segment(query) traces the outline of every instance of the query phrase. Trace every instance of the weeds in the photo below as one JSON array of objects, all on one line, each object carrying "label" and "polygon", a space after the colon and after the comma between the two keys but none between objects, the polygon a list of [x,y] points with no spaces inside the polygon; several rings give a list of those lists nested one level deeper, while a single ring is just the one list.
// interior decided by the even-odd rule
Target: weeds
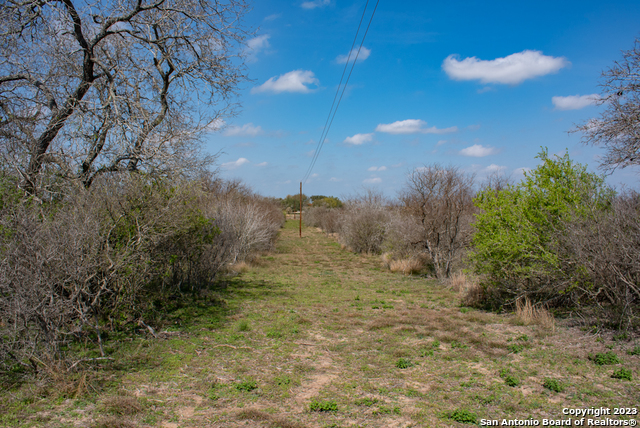
[{"label": "weeds", "polygon": [[618,368],[620,369],[615,370],[611,376],[612,378],[631,381],[632,379],[632,374],[631,370],[623,368]]},{"label": "weeds", "polygon": [[630,355],[640,355],[640,345],[636,345],[634,348],[627,350],[627,354]]},{"label": "weeds", "polygon": [[235,385],[236,390],[241,391],[250,392],[256,389],[257,389],[257,382],[252,380],[245,380]]},{"label": "weeds", "polygon": [[564,384],[559,381],[555,379],[547,378],[546,377],[543,383],[543,387],[547,389],[558,393],[563,392],[565,388]]},{"label": "weeds", "polygon": [[510,372],[508,369],[502,369],[500,373],[500,377],[504,380],[505,384],[511,387],[515,387],[519,386],[520,382],[518,378],[512,374]]},{"label": "weeds", "polygon": [[613,351],[609,351],[605,353],[598,353],[594,355],[588,357],[597,365],[613,365],[621,363],[621,361],[617,355]]},{"label": "weeds", "polygon": [[449,419],[456,421],[456,422],[472,424],[477,424],[477,416],[476,414],[465,409],[457,409],[447,415]]},{"label": "weeds", "polygon": [[310,404],[310,411],[315,412],[338,412],[338,407],[336,402],[332,400],[323,401],[313,400]]},{"label": "weeds", "polygon": [[402,369],[406,369],[411,367],[415,364],[408,359],[406,358],[400,358],[396,361],[395,365],[397,368]]}]

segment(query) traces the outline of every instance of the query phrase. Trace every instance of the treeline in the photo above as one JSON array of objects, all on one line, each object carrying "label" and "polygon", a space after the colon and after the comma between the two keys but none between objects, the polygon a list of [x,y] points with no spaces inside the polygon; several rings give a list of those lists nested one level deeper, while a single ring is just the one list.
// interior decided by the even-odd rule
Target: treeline
[{"label": "treeline", "polygon": [[431,275],[441,279],[449,278],[454,271],[466,271],[477,276],[479,286],[472,289],[466,300],[470,304],[489,309],[511,308],[526,300],[549,307],[597,316],[599,320],[621,329],[631,329],[638,326],[640,305],[640,194],[633,192],[617,192],[605,184],[603,178],[587,171],[585,167],[572,161],[568,155],[551,157],[543,150],[539,155],[540,165],[517,184],[497,175],[476,187],[473,177],[457,168],[432,165],[417,169],[410,174],[404,187],[392,202],[371,191],[345,201],[343,208],[312,207],[303,214],[305,223],[339,235],[340,242],[353,251],[380,254],[390,270]]},{"label": "treeline", "polygon": [[0,179],[0,371],[27,370],[36,372],[44,367],[72,364],[65,351],[71,343],[99,346],[101,357],[105,357],[102,337],[113,331],[153,330],[163,325],[163,304],[185,294],[195,294],[209,287],[231,264],[245,261],[257,253],[271,249],[284,218],[280,205],[255,194],[240,182],[223,180],[210,176],[193,179],[124,173],[101,177],[89,188],[66,181],[55,194],[44,200],[25,195],[19,186],[19,179],[5,172]]}]

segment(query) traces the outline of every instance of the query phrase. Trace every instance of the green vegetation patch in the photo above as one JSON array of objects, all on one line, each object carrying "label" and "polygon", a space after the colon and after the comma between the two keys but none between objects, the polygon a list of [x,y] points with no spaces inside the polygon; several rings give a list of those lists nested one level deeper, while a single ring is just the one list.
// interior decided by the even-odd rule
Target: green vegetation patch
[{"label": "green vegetation patch", "polygon": [[616,370],[615,370],[611,376],[612,378],[631,381],[632,379],[632,372],[630,369],[620,368]]},{"label": "green vegetation patch", "polygon": [[564,391],[565,387],[563,383],[555,379],[547,378],[546,377],[543,383],[543,387],[549,390],[560,393]]},{"label": "green vegetation patch", "polygon": [[315,412],[338,412],[338,407],[336,402],[332,400],[328,400],[324,401],[313,400],[310,404],[310,411]]},{"label": "green vegetation patch", "polygon": [[594,355],[589,357],[594,363],[601,366],[604,365],[612,365],[621,363],[621,361],[617,355],[613,351],[608,351],[604,353],[598,353]]},{"label": "green vegetation patch", "polygon": [[477,416],[476,414],[465,409],[459,409],[447,414],[447,418],[457,422],[464,423],[473,424],[477,424]]}]

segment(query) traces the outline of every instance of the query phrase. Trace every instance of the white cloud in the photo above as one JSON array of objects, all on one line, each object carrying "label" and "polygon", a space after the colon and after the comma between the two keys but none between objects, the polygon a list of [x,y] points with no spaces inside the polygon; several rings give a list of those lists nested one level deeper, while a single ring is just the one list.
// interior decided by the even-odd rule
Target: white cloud
[{"label": "white cloud", "polygon": [[563,96],[556,96],[552,97],[552,102],[556,110],[575,110],[584,108],[597,103],[600,98],[599,94],[592,94],[590,95],[586,95],[578,96],[580,95],[561,97]]},{"label": "white cloud", "polygon": [[241,127],[237,126],[232,126],[227,129],[224,133],[225,136],[249,136],[254,137],[263,134],[264,132],[260,126],[254,126],[253,123],[247,123]]},{"label": "white cloud", "polygon": [[260,50],[266,48],[270,46],[269,43],[268,39],[270,38],[270,35],[266,34],[251,39],[247,41],[247,44],[250,49],[254,51]]},{"label": "white cloud", "polygon": [[447,140],[440,140],[437,142],[437,146],[440,146],[447,143]]},{"label": "white cloud", "polygon": [[368,133],[370,134],[355,134],[355,135],[351,137],[347,137],[343,142],[346,144],[355,145],[361,145],[372,140],[374,134],[372,133]]},{"label": "white cloud", "polygon": [[330,0],[313,0],[311,1],[306,1],[301,4],[301,7],[305,9],[313,9],[326,6],[330,4]]},{"label": "white cloud", "polygon": [[376,167],[378,166],[373,166],[369,168],[368,167],[368,171],[386,171],[387,169],[387,167],[385,166]]},{"label": "white cloud", "polygon": [[263,166],[267,166],[269,164],[266,162],[261,162],[263,163],[256,164],[256,166],[263,167]]},{"label": "white cloud", "polygon": [[392,168],[398,168],[404,166],[405,163],[403,162],[399,162],[399,163],[391,165]]},{"label": "white cloud", "polygon": [[485,147],[476,143],[475,145],[466,148],[460,151],[459,153],[464,156],[475,157],[483,157],[494,154],[498,151],[494,148],[490,147]]},{"label": "white cloud", "polygon": [[336,58],[336,62],[340,64],[344,64],[355,59],[357,54],[358,56],[358,61],[363,61],[367,59],[371,54],[371,50],[363,46],[358,55],[358,49],[352,49],[349,55],[340,55]]},{"label": "white cloud", "polygon": [[218,118],[216,118],[206,127],[207,131],[211,132],[215,132],[219,131],[226,126],[226,122],[222,119]]},{"label": "white cloud", "polygon": [[413,134],[417,133],[430,134],[442,134],[446,133],[457,132],[457,126],[441,129],[436,128],[435,126],[428,128],[424,128],[427,124],[425,121],[413,119],[409,119],[407,120],[399,121],[389,124],[379,124],[374,131],[393,134]]},{"label": "white cloud", "polygon": [[508,167],[504,166],[501,166],[496,164],[492,164],[485,168],[489,172],[497,172],[505,170]]},{"label": "white cloud", "polygon": [[363,183],[368,184],[378,184],[382,182],[382,179],[378,177],[374,177],[367,179],[363,180]]},{"label": "white cloud", "polygon": [[223,163],[221,166],[224,168],[230,169],[234,169],[251,162],[247,159],[242,157],[237,160],[232,162]]},{"label": "white cloud", "polygon": [[442,67],[451,79],[458,80],[478,80],[482,83],[498,83],[515,85],[521,83],[525,80],[557,72],[571,63],[563,57],[544,56],[541,51],[525,50],[525,51],[513,54],[503,58],[497,58],[493,60],[481,60],[475,57],[466,58],[460,61],[455,55],[449,55],[443,62]]},{"label": "white cloud", "polygon": [[332,182],[340,182],[343,180],[335,177],[331,177],[329,181]]},{"label": "white cloud", "polygon": [[317,79],[312,71],[304,70],[295,70],[279,76],[271,78],[263,84],[257,87],[252,88],[251,93],[271,92],[274,93],[291,92],[304,93],[308,93],[313,90],[306,85],[319,85],[319,80]]},{"label": "white cloud", "polygon": [[277,19],[281,17],[282,14],[280,13],[276,14],[272,14],[264,18],[264,21],[272,21]]}]

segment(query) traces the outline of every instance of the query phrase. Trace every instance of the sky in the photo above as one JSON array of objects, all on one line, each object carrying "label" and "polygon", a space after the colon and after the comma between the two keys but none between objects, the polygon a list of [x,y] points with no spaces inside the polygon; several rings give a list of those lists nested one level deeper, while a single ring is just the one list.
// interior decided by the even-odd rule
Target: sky
[{"label": "sky", "polygon": [[[314,167],[303,187],[304,194],[350,197],[372,188],[394,198],[405,184],[407,176],[413,169],[436,163],[474,174],[478,183],[497,170],[517,181],[523,178],[523,172],[536,167],[541,146],[553,154],[569,153],[572,159],[601,174],[598,161],[604,149],[582,144],[580,134],[570,132],[575,126],[599,115],[605,107],[596,105],[601,73],[615,63],[640,35],[640,2],[636,1],[471,1],[437,2],[380,0],[340,105]],[[367,0],[256,0],[244,23],[255,31],[247,40],[246,63],[250,80],[239,89],[239,114],[224,120],[220,129],[206,136],[205,150],[219,154],[218,167],[223,178],[240,179],[263,196],[283,197],[299,192],[299,184],[310,165],[328,117]],[[624,187],[640,190],[640,168],[625,168],[607,176],[607,182],[619,189]],[[370,0],[356,46],[357,50],[376,2]]]}]

